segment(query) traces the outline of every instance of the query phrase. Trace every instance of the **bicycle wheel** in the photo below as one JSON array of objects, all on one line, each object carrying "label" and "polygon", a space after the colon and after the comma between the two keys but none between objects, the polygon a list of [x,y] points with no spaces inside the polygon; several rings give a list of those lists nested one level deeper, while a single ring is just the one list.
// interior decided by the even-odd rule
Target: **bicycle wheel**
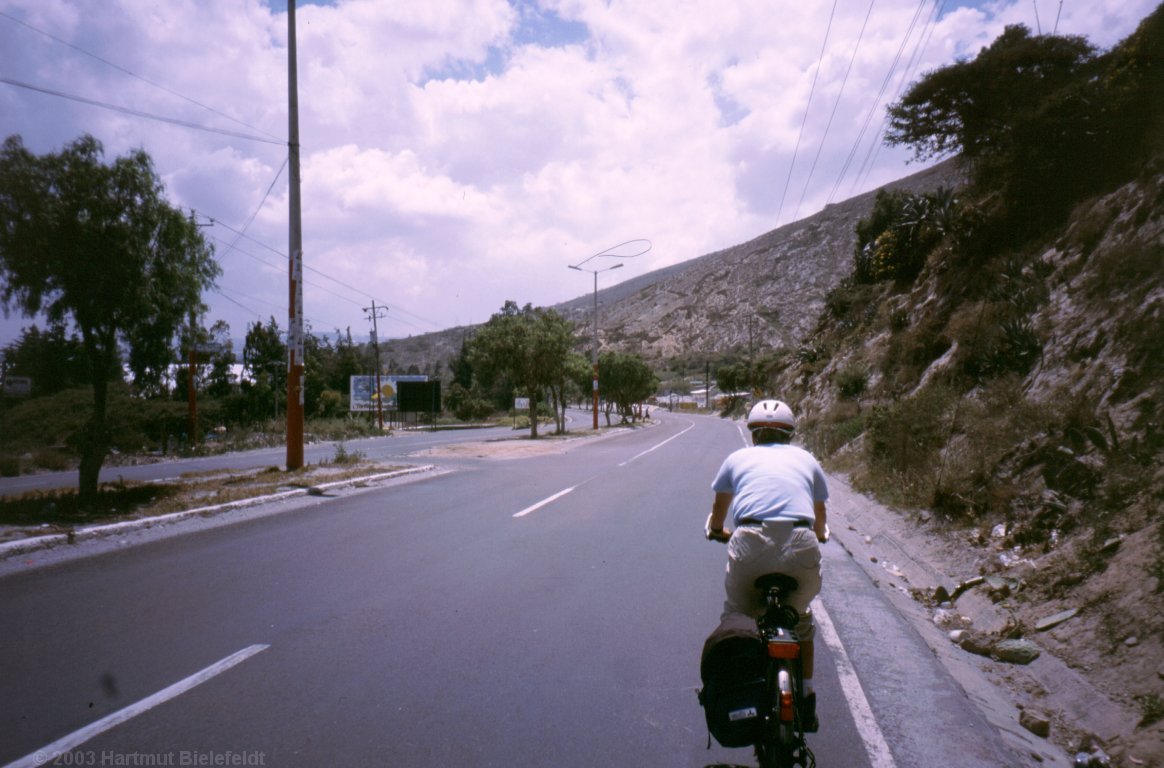
[{"label": "bicycle wheel", "polygon": [[790,768],[798,764],[798,748],[800,741],[796,728],[794,704],[795,698],[793,676],[785,664],[779,664],[772,677],[768,710],[765,717],[761,737],[755,748],[755,753],[761,768]]}]

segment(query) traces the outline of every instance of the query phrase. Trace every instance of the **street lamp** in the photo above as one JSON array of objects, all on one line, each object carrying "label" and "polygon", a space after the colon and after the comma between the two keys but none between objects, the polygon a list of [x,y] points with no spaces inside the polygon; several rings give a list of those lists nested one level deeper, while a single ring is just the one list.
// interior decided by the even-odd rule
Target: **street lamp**
[{"label": "street lamp", "polygon": [[599,273],[609,271],[623,267],[622,262],[612,266],[600,269],[587,269],[578,265],[569,265],[570,269],[592,273],[594,282],[594,326],[592,356],[593,384],[592,388],[593,410],[593,429],[597,430],[599,426],[598,416],[599,398],[598,335],[598,310],[597,281]]},{"label": "street lamp", "polygon": [[[570,269],[592,273],[594,283],[594,311],[592,361],[593,377],[592,395],[593,405],[593,429],[598,431],[599,425],[598,415],[599,397],[598,334],[598,312],[597,281],[599,273],[614,270],[624,266],[621,262],[615,265],[599,269],[583,267],[587,262],[599,257],[622,258],[632,258],[642,255],[651,249],[650,240],[640,239],[625,242],[588,257],[576,265],[569,265]],[[628,252],[628,247],[634,253]]]}]

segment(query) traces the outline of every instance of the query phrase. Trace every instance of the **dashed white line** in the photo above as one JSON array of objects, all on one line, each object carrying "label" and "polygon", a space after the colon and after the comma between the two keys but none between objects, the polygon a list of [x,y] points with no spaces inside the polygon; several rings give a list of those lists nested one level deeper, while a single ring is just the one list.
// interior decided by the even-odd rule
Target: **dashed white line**
[{"label": "dashed white line", "polygon": [[523,510],[512,515],[516,519],[527,515],[568,494],[579,486],[573,486],[557,493]]},{"label": "dashed white line", "polygon": [[842,690],[848,702],[858,733],[866,747],[867,754],[872,768],[895,768],[895,763],[887,743],[877,723],[852,663],[827,612],[819,600],[813,603],[812,613],[824,641],[835,654],[837,671]]},{"label": "dashed white line", "polygon": [[695,427],[695,425],[692,421],[687,428],[664,440],[648,449],[621,463],[617,466],[625,466],[646,455],[658,449],[681,436]]},{"label": "dashed white line", "polygon": [[188,677],[150,696],[109,715],[94,723],[54,742],[10,764],[4,768],[36,768],[52,761],[55,757],[69,752],[89,740],[205,682],[269,647],[264,644],[255,644],[243,649]]}]

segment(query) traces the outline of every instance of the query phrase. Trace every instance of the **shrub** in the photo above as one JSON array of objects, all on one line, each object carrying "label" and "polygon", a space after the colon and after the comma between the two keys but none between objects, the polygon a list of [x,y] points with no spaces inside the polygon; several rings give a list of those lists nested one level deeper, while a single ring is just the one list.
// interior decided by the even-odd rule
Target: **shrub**
[{"label": "shrub", "polygon": [[881,296],[881,291],[874,285],[858,283],[846,278],[826,295],[825,304],[827,312],[834,318],[841,329],[850,329],[869,322],[873,317]]},{"label": "shrub", "polygon": [[870,216],[857,223],[854,278],[857,283],[872,283],[889,280],[905,283],[912,282],[920,272],[928,255],[942,239],[954,231],[957,218],[958,205],[953,192],[947,189],[940,189],[934,192],[918,195],[901,191],[878,193]]},{"label": "shrub", "polygon": [[836,375],[835,382],[841,397],[848,399],[855,399],[865,392],[868,382],[868,372],[863,366],[855,365],[850,365]]},{"label": "shrub", "polygon": [[960,345],[959,368],[971,381],[981,382],[1010,373],[1024,375],[1032,370],[1042,354],[1042,341],[1035,329],[1025,317],[1016,317],[1011,307],[999,302],[982,302],[968,306],[951,321],[951,333]]},{"label": "shrub", "polygon": [[854,404],[839,404],[821,418],[808,420],[802,423],[798,430],[809,450],[819,457],[829,458],[861,436],[865,429],[865,417]]},{"label": "shrub", "polygon": [[936,482],[939,452],[950,434],[950,414],[958,396],[954,390],[940,385],[931,385],[912,396],[875,408],[867,416],[865,424],[865,447],[871,482],[876,492],[885,494],[893,500],[913,506],[928,503]]}]

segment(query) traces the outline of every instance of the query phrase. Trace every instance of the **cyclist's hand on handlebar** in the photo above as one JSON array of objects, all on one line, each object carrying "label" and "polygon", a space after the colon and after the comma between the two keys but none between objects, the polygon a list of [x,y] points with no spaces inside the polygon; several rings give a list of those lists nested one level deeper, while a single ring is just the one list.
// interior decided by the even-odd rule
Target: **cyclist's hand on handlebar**
[{"label": "cyclist's hand on handlebar", "polygon": [[725,543],[729,541],[731,537],[731,530],[723,529],[713,530],[708,527],[705,531],[706,539],[713,541],[723,542]]},{"label": "cyclist's hand on handlebar", "polygon": [[721,521],[719,528],[712,528],[714,513],[709,514],[705,523],[705,537],[709,540],[714,541],[727,542],[731,536],[731,531],[723,529]]}]

